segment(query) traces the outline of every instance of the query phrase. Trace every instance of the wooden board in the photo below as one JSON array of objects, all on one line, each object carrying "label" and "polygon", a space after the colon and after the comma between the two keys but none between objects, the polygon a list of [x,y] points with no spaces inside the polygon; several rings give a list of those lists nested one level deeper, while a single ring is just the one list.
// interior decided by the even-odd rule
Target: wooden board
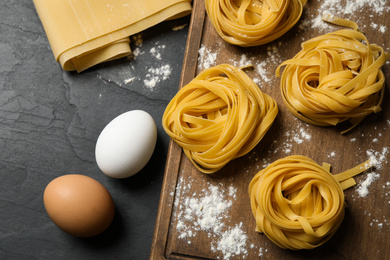
[{"label": "wooden board", "polygon": [[[216,55],[215,60],[209,59],[212,65],[227,63],[239,66],[247,58],[254,66],[254,70],[247,72],[258,84],[262,91],[270,95],[277,101],[280,111],[272,127],[261,142],[247,155],[231,162],[220,171],[212,175],[206,175],[197,171],[174,142],[170,144],[154,237],[150,258],[155,259],[336,259],[390,259],[389,235],[390,225],[390,181],[387,149],[390,145],[390,125],[389,62],[383,67],[386,77],[386,91],[381,113],[369,115],[357,128],[345,135],[340,134],[348,125],[333,127],[318,127],[307,124],[295,118],[285,107],[280,94],[279,79],[274,76],[275,69],[283,61],[294,56],[299,50],[302,42],[318,35],[337,30],[335,26],[312,28],[314,19],[324,7],[324,1],[308,1],[300,22],[283,37],[267,45],[249,48],[243,48],[231,45],[225,42],[217,35],[208,18],[204,8],[204,0],[195,0],[182,74],[180,88],[189,82],[207,65],[204,61],[212,54]],[[379,175],[368,188],[369,194],[363,198],[356,187],[345,191],[347,207],[344,222],[334,237],[324,245],[314,250],[293,251],[281,249],[273,244],[265,235],[255,232],[255,222],[251,212],[248,191],[249,182],[257,172],[273,161],[294,154],[308,156],[320,164],[327,162],[331,164],[333,173],[338,173],[351,168],[366,160],[372,155],[380,161],[379,168],[360,175],[355,178],[358,184],[366,180],[371,172]],[[370,41],[388,49],[390,42],[388,34],[379,30],[390,29],[390,20],[366,7],[362,11],[343,18],[355,19]],[[213,220],[214,230],[201,221],[208,221],[202,213],[209,205],[207,200],[211,197],[218,200],[213,202],[217,211],[222,207],[220,213],[206,215]],[[223,243],[228,235],[233,236],[232,230],[242,237],[235,242],[238,251],[234,253],[223,247]],[[198,54],[201,48],[209,53]]]}]

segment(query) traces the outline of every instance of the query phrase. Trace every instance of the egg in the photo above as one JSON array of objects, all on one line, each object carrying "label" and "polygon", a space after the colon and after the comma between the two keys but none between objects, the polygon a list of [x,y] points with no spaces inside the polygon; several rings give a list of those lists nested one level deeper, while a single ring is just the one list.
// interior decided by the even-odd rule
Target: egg
[{"label": "egg", "polygon": [[149,161],[154,151],[157,139],[157,131],[155,123],[152,117],[147,112],[140,110],[132,110],[119,115],[106,125],[100,134],[97,140],[95,150],[95,155],[97,164],[101,171],[108,176],[119,179],[130,177],[140,171]]},{"label": "egg", "polygon": [[64,231],[72,235],[79,237],[90,237],[98,235],[108,228],[112,222],[115,212],[115,208],[113,200],[109,192],[100,182],[88,176],[77,174],[69,174],[58,177],[50,182],[46,187],[43,195],[44,205],[47,212],[52,221],[60,228]]}]

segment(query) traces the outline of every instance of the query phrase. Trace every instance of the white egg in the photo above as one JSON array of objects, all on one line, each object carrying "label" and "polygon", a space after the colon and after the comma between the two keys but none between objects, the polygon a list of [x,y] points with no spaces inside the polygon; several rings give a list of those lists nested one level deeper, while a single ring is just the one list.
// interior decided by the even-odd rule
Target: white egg
[{"label": "white egg", "polygon": [[147,112],[140,110],[133,110],[122,114],[115,118],[104,128],[99,136],[96,144],[95,153],[96,161],[101,171],[108,176],[115,178],[127,178],[139,172],[149,161],[154,151],[157,138],[157,131],[155,123],[153,119]]}]

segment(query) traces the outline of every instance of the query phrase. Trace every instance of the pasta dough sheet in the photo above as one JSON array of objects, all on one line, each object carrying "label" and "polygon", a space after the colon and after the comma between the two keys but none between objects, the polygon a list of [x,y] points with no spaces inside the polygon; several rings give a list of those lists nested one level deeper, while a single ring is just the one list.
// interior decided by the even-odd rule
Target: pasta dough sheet
[{"label": "pasta dough sheet", "polygon": [[192,8],[191,4],[191,0],[158,0],[160,1],[148,0],[139,1],[133,0],[113,0],[109,1],[79,0],[59,0],[55,1],[33,0],[34,4],[43,26],[51,46],[56,61],[60,63],[63,69],[69,71],[76,70],[80,72],[99,63],[115,59],[129,55],[131,52],[129,44],[129,36],[133,35],[153,26],[165,20],[183,17],[191,13]]}]

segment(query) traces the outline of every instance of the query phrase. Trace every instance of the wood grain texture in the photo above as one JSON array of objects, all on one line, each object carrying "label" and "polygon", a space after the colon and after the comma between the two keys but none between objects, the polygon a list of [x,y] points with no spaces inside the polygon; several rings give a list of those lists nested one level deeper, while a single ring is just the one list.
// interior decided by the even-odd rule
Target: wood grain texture
[{"label": "wood grain texture", "polygon": [[[196,220],[184,221],[185,201],[189,198],[200,199],[210,186],[217,186],[232,204],[221,219],[227,229],[240,225],[246,236],[245,246],[246,252],[231,256],[231,259],[390,259],[389,234],[390,228],[390,181],[387,149],[390,145],[390,122],[389,63],[382,68],[386,76],[385,98],[382,107],[383,111],[369,116],[358,127],[344,136],[339,133],[350,125],[346,124],[335,127],[318,127],[307,124],[293,117],[284,105],[280,94],[279,79],[274,76],[275,69],[281,62],[294,56],[300,49],[302,41],[339,29],[333,25],[325,29],[307,27],[304,21],[312,20],[316,15],[323,1],[308,1],[300,22],[285,35],[270,44],[248,48],[237,47],[224,42],[216,33],[205,12],[203,0],[195,0],[187,44],[180,87],[186,85],[203,68],[198,59],[198,52],[201,46],[218,55],[214,65],[225,63],[239,65],[245,57],[253,63],[255,69],[247,71],[248,75],[256,80],[261,90],[270,95],[277,101],[280,111],[273,125],[262,141],[248,154],[231,162],[220,171],[212,175],[201,174],[187,159],[178,145],[171,141],[167,161],[156,226],[150,259],[223,259],[225,255],[216,246],[221,237],[213,232],[195,229]],[[345,198],[347,206],[344,222],[334,237],[324,245],[314,250],[300,251],[283,250],[273,244],[265,235],[255,232],[255,222],[251,212],[248,191],[248,184],[256,173],[270,163],[280,158],[295,154],[308,156],[320,164],[327,162],[331,164],[333,174],[347,170],[368,159],[370,151],[378,156],[383,155],[381,168],[373,170],[381,176],[369,186],[369,193],[367,197],[360,197],[355,187],[345,191]],[[370,17],[369,10],[363,10],[352,17],[358,17],[356,21],[370,42],[381,46],[388,51],[390,40],[387,34],[374,29],[375,25],[383,25],[390,29],[390,20],[383,15]],[[178,220],[194,227],[194,234],[190,237],[183,237],[178,227]],[[355,177],[357,183],[364,181],[367,177],[368,172]],[[236,192],[234,197],[228,197],[229,187],[234,187]]]}]

